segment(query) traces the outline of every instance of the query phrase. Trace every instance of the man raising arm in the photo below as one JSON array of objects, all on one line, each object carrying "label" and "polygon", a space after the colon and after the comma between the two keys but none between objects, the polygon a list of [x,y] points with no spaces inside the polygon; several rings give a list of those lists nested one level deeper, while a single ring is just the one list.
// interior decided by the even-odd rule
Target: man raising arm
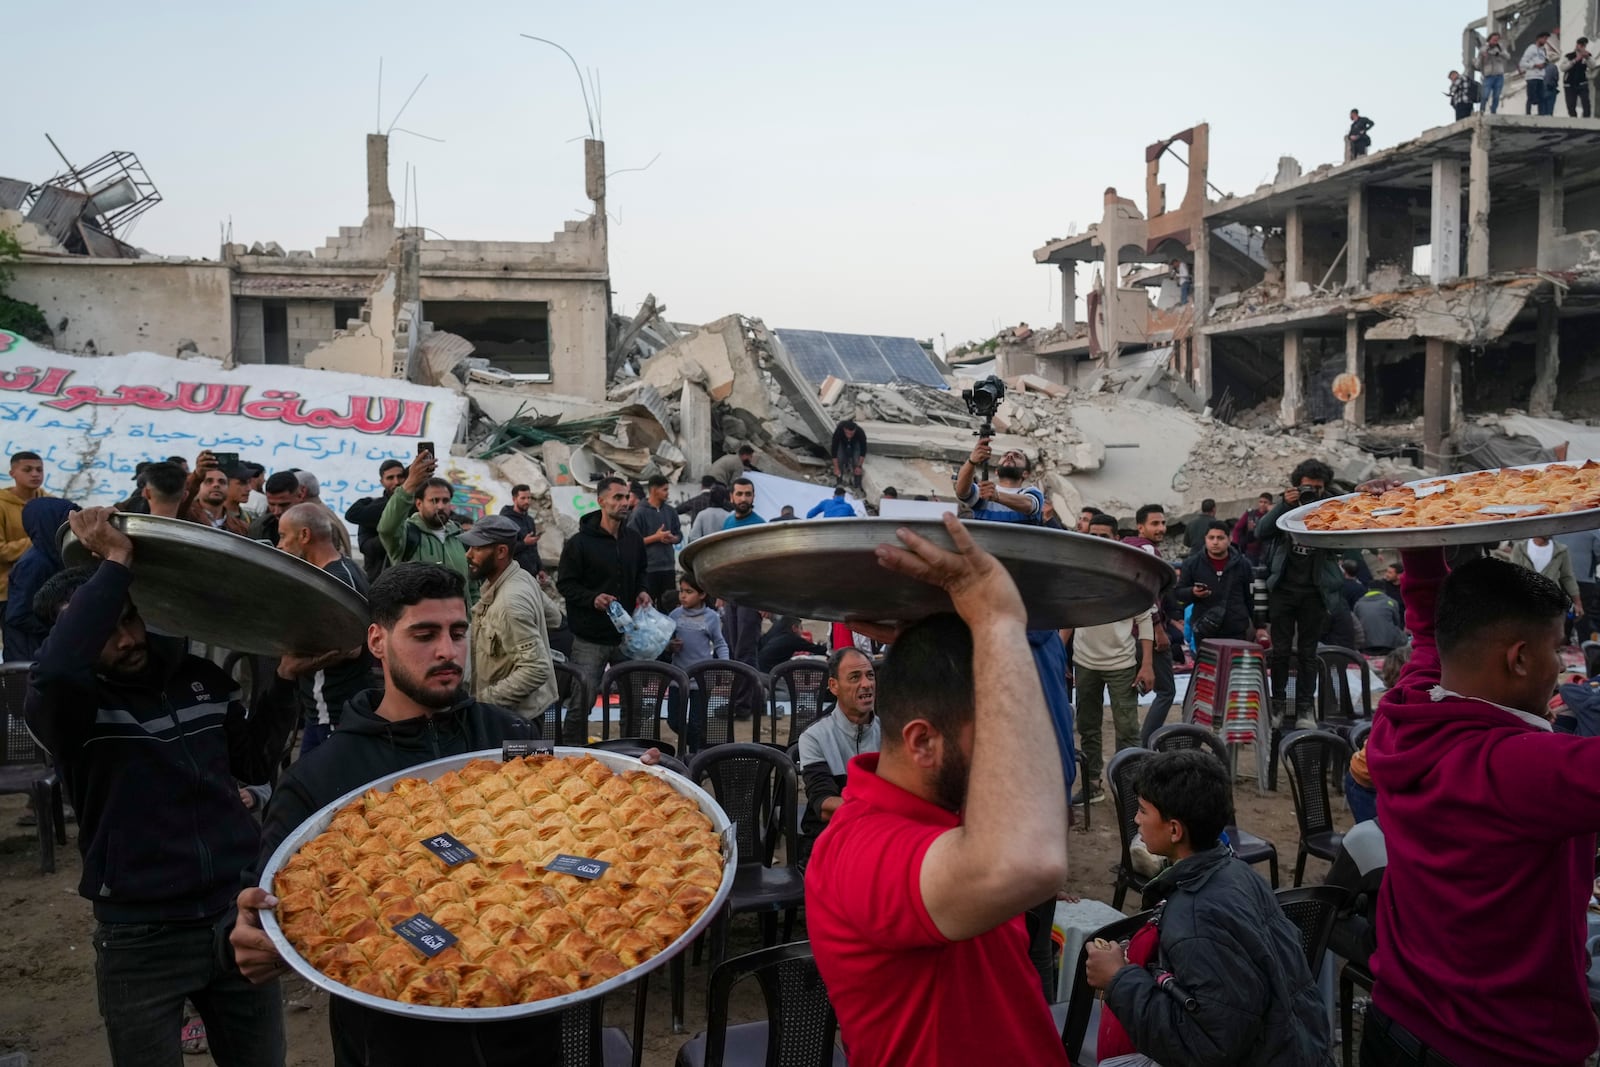
[{"label": "man raising arm", "polygon": [[1029,956],[1022,912],[1060,887],[1066,873],[1065,786],[1053,728],[1029,650],[1022,599],[1008,574],[947,514],[953,553],[901,529],[905,549],[880,545],[879,560],[888,569],[945,588],[961,617],[935,616],[908,628],[894,643],[882,670],[878,704],[884,750],[852,759],[846,796],[818,841],[807,871],[808,926],[819,968],[838,1012],[852,1065],[1014,1063],[1066,1065],[1066,1057]]}]

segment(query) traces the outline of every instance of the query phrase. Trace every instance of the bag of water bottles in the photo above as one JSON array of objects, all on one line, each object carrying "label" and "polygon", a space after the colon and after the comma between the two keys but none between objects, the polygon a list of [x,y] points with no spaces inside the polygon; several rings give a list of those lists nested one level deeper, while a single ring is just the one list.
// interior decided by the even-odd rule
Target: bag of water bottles
[{"label": "bag of water bottles", "polygon": [[639,607],[633,614],[631,621],[623,632],[622,651],[628,659],[642,660],[654,659],[662,653],[675,634],[676,624],[668,617],[650,605]]}]

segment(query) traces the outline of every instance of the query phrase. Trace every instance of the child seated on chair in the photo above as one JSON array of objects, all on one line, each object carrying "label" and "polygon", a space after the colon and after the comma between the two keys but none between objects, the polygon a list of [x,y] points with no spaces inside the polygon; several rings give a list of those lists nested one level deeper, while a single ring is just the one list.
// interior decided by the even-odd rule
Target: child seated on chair
[{"label": "child seated on chair", "polygon": [[1145,905],[1158,907],[1150,926],[1135,936],[1130,945],[1090,945],[1086,965],[1087,983],[1104,993],[1097,1061],[1104,1067],[1156,1064],[1172,1067],[1200,1064],[1307,1065],[1327,1062],[1331,1043],[1329,1023],[1294,925],[1284,915],[1266,881],[1232,853],[1221,834],[1233,817],[1230,773],[1212,753],[1182,749],[1145,758],[1136,775],[1139,835],[1150,852],[1173,863],[1145,888]]}]

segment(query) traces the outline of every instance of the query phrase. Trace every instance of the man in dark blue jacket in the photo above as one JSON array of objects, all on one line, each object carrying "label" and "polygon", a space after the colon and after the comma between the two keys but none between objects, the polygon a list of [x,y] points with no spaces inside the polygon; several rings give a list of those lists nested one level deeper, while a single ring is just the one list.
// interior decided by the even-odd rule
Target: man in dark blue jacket
[{"label": "man in dark blue jacket", "polygon": [[78,505],[56,497],[37,497],[25,504],[22,513],[23,528],[32,541],[32,546],[13,564],[9,579],[9,596],[5,604],[3,642],[5,658],[11,662],[34,660],[50,629],[34,612],[33,601],[36,594],[50,578],[64,568],[57,544],[57,533],[69,514],[80,509]]},{"label": "man in dark blue jacket", "polygon": [[239,783],[266,783],[297,713],[293,678],[310,666],[305,658],[285,657],[276,683],[248,717],[233,680],[215,664],[186,653],[182,639],[149,635],[129,594],[135,548],[109,520],[113,509],[97,508],[72,514],[68,520],[81,545],[103,559],[97,568],[63,571],[46,584],[37,601],[54,626],[35,663],[24,708],[29,728],[55,758],[79,821],[83,871],[78,892],[93,903],[99,1005],[115,1065],[177,1062],[184,999],[192,1000],[206,1025],[211,1054],[219,1064],[281,1067],[285,1057],[281,996],[276,984],[252,987],[233,965],[226,944],[241,875],[257,854],[259,829],[240,800]]}]

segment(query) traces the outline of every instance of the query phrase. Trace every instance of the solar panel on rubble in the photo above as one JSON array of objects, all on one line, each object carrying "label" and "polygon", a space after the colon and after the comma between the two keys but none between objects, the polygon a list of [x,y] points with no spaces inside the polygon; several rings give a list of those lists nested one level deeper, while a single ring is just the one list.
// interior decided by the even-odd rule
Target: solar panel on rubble
[{"label": "solar panel on rubble", "polygon": [[780,329],[776,333],[801,374],[815,386],[831,375],[852,383],[885,384],[908,382],[939,388],[947,388],[945,380],[925,350],[913,338],[847,334],[817,331]]}]

